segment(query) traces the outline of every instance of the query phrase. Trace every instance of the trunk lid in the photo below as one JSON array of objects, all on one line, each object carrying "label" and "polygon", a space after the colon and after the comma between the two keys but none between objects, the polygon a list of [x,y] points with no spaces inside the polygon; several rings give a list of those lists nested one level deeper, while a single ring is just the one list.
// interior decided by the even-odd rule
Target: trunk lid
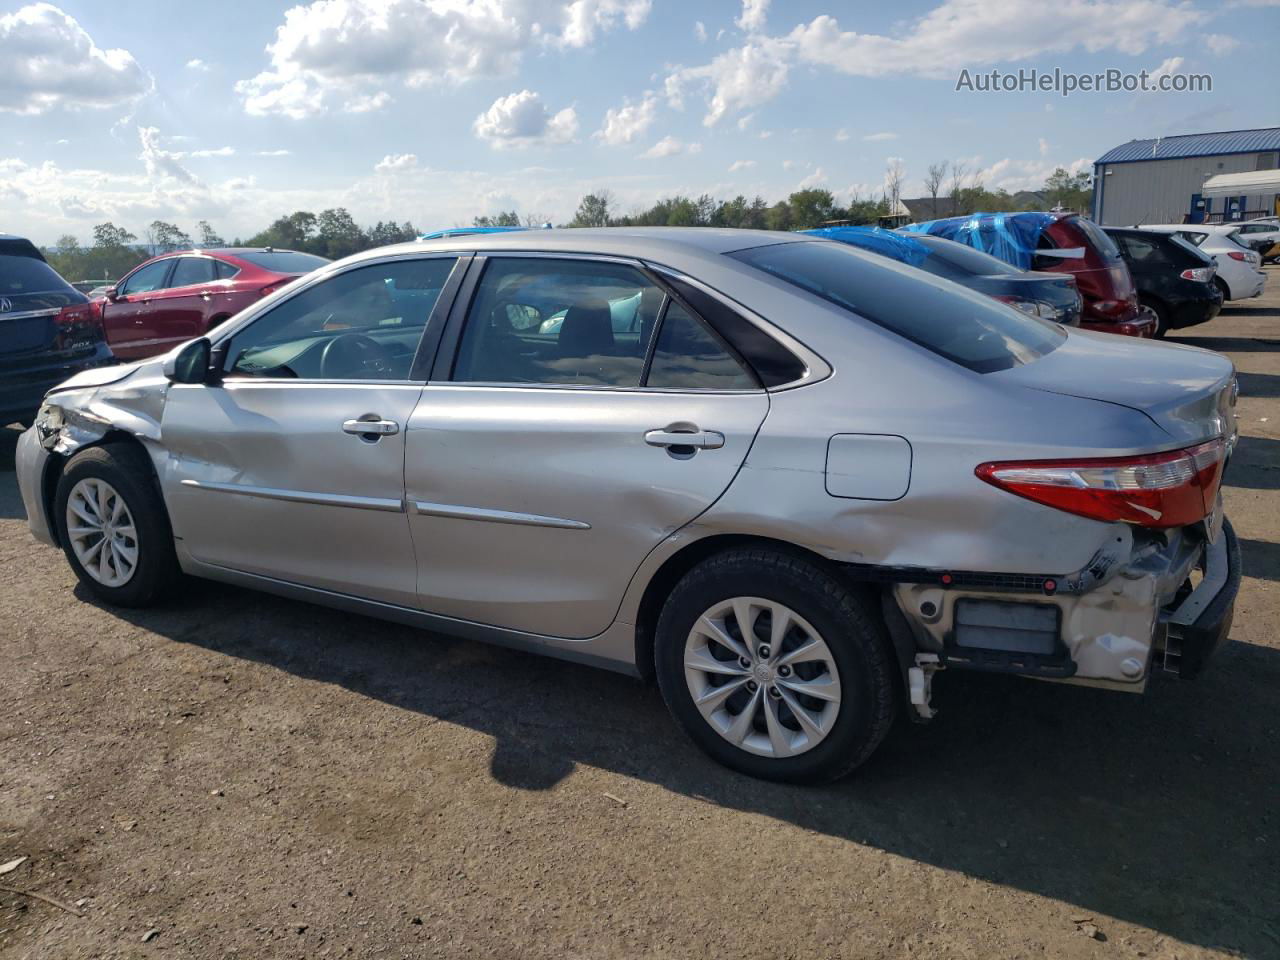
[{"label": "trunk lid", "polygon": [[1001,381],[1040,391],[1116,404],[1144,413],[1182,446],[1221,436],[1230,439],[1235,435],[1234,398],[1234,365],[1224,356],[1207,350],[1155,341],[1124,338],[1072,329],[1061,346],[1033,362],[989,375]]},{"label": "trunk lid", "polygon": [[85,302],[85,298],[73,290],[69,292],[59,291],[35,294],[11,295],[0,294],[0,355],[16,355],[54,348],[58,332],[55,320],[63,307]]}]

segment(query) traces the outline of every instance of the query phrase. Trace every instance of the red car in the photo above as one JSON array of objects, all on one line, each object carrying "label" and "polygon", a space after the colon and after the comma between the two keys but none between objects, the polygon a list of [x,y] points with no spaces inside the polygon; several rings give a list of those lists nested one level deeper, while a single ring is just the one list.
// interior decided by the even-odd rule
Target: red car
[{"label": "red car", "polygon": [[198,337],[280,286],[329,262],[326,258],[296,251],[267,248],[229,248],[171,252],[144,262],[107,290],[104,297],[95,301],[111,352],[123,360],[134,360],[160,354],[189,339]]},{"label": "red car", "polygon": [[1031,268],[1072,274],[1085,303],[1080,326],[1085,329],[1139,337],[1155,337],[1159,321],[1153,312],[1140,305],[1136,288],[1128,268],[1113,240],[1089,219],[1073,214],[1058,214],[1041,232],[1038,244],[1039,249],[1083,250],[1083,258],[1064,258],[1036,255]]}]

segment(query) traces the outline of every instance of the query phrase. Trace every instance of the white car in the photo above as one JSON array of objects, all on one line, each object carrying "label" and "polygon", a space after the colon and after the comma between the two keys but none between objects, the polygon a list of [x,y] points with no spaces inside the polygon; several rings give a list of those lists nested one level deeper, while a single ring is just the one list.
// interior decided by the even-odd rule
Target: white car
[{"label": "white car", "polygon": [[1266,276],[1261,270],[1261,255],[1237,240],[1240,224],[1141,224],[1138,229],[1175,234],[1214,258],[1218,269],[1214,281],[1221,289],[1225,300],[1244,300],[1261,296],[1265,287]]},{"label": "white car", "polygon": [[1275,262],[1280,258],[1274,257],[1267,258],[1268,249],[1274,249],[1280,242],[1280,218],[1272,217],[1256,219],[1239,224],[1238,238],[1264,256],[1264,262]]}]

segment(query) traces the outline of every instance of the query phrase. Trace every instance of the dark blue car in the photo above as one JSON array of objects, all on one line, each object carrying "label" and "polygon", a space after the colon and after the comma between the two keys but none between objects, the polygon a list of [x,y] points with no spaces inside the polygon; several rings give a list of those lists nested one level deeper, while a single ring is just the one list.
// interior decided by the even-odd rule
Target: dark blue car
[{"label": "dark blue car", "polygon": [[0,426],[15,422],[31,424],[47,390],[83,369],[117,363],[106,343],[100,319],[89,299],[57,274],[29,239],[0,234]]}]

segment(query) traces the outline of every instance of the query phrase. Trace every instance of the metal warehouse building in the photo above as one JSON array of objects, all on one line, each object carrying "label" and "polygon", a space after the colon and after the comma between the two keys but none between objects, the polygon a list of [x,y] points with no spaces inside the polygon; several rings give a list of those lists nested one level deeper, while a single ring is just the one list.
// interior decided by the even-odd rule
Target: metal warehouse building
[{"label": "metal warehouse building", "polygon": [[1093,219],[1104,225],[1227,221],[1280,214],[1280,127],[1186,135],[1132,141],[1108,151],[1094,164]]}]

